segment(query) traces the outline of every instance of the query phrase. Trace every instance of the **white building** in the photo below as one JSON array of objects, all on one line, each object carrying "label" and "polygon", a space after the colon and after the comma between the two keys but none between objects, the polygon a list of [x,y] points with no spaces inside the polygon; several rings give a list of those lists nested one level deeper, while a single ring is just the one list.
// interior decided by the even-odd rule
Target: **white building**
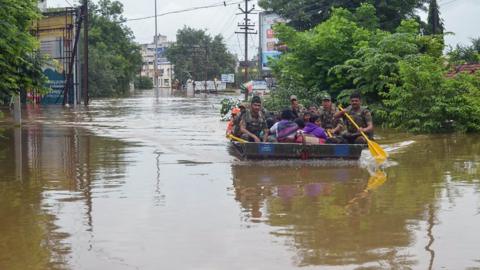
[{"label": "white building", "polygon": [[40,10],[41,11],[45,11],[47,8],[47,0],[38,0],[38,7]]},{"label": "white building", "polygon": [[[171,88],[172,80],[174,76],[174,66],[170,63],[166,57],[165,52],[173,43],[168,41],[166,36],[158,35],[157,38],[157,60],[158,86],[165,88]],[[148,44],[141,44],[141,51],[143,62],[141,73],[140,75],[150,77],[154,82],[154,77],[155,47],[155,43],[153,42]]]}]

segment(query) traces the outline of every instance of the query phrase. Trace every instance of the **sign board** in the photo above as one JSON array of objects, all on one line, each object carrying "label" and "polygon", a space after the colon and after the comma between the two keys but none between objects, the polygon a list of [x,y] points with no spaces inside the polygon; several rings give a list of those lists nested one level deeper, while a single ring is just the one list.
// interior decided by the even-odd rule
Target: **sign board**
[{"label": "sign board", "polygon": [[221,74],[221,82],[224,83],[234,83],[235,81],[235,74]]},{"label": "sign board", "polygon": [[271,70],[268,65],[270,59],[279,57],[282,53],[275,49],[275,46],[278,41],[272,28],[277,23],[286,22],[285,20],[275,13],[261,12],[260,15],[259,22],[260,38],[261,68],[263,71],[267,71]]}]

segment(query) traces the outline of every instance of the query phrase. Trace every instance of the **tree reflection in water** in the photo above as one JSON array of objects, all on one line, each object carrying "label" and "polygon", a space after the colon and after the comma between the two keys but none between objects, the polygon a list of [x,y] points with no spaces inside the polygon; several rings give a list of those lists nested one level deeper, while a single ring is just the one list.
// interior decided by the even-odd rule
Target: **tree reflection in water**
[{"label": "tree reflection in water", "polygon": [[[72,128],[45,127],[41,125],[27,125],[21,131],[20,140],[14,136],[14,129],[4,129],[0,137],[0,173],[3,177],[0,181],[0,233],[0,269],[68,269],[72,250],[69,239],[73,236],[63,230],[72,231],[72,228],[62,228],[58,224],[62,209],[68,204],[78,204],[78,209],[83,209],[81,215],[84,220],[74,231],[84,231],[92,235],[94,228],[94,223],[92,215],[94,194],[93,189],[99,186],[112,189],[122,185],[126,165],[130,163],[126,158],[128,144],[119,141],[93,136],[80,129]],[[22,145],[20,154],[15,151],[18,144]],[[21,171],[20,177],[16,177]]]}]

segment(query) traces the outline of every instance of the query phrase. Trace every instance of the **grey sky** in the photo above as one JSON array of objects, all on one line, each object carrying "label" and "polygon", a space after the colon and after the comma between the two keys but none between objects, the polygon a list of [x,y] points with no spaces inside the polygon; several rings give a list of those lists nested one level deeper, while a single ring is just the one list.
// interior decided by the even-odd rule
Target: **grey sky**
[{"label": "grey sky", "polygon": [[[208,33],[213,35],[220,34],[224,36],[229,50],[237,54],[243,58],[243,37],[234,34],[238,22],[241,22],[241,16],[235,14],[238,13],[237,5],[232,5],[225,7],[224,6],[176,14],[166,15],[158,18],[158,32],[169,37],[167,38],[174,41],[177,30],[181,28],[185,25],[195,28],[199,28],[206,29]],[[438,0],[441,9],[441,13],[447,31],[456,33],[455,35],[447,36],[446,39],[447,44],[453,46],[458,43],[467,44],[469,43],[470,38],[480,37],[480,0]],[[154,0],[118,0],[124,4],[124,16],[127,18],[136,18],[154,15]],[[223,3],[223,0],[157,0],[159,13],[206,5]],[[132,21],[127,23],[129,27],[133,30],[137,42],[142,43],[151,42],[154,34],[154,18],[138,21]],[[49,6],[53,7],[62,6],[67,6],[69,2],[75,4],[79,0],[47,0]],[[252,52],[257,50],[258,42],[258,35],[251,37],[248,42],[253,45],[249,48]],[[226,3],[233,3],[240,2],[240,0],[227,0]],[[258,22],[258,15],[253,15],[252,20]],[[251,1],[252,4],[257,1]]]}]

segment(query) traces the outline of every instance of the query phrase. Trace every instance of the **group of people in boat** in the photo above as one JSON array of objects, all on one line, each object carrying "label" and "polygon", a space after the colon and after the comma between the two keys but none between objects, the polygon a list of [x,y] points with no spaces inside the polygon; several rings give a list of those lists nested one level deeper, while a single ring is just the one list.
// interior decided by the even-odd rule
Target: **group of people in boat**
[{"label": "group of people in boat", "polygon": [[[361,94],[357,93],[353,93],[350,97],[350,105],[344,109],[338,109],[332,101],[330,95],[326,94],[322,97],[322,105],[318,108],[314,105],[304,108],[298,101],[297,97],[293,94],[290,98],[290,107],[283,110],[279,113],[268,113],[262,106],[262,99],[258,96],[254,96],[249,104],[242,103],[239,107],[232,108],[232,118],[227,127],[227,135],[232,135],[236,138],[251,142],[269,142],[292,143],[322,144],[327,143],[356,144],[366,144],[367,142],[360,132],[363,132],[369,139],[373,139],[373,125],[371,113],[368,109],[362,106]],[[347,117],[347,113],[351,117],[350,121]],[[357,126],[351,121],[355,122]]]}]

